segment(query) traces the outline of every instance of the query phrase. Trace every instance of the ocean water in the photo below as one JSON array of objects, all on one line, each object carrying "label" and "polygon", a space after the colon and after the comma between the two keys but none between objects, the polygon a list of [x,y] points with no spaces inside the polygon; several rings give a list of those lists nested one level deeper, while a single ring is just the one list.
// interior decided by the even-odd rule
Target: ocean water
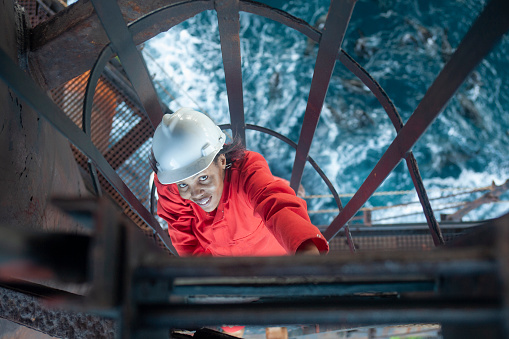
[{"label": "ocean water", "polygon": [[[448,191],[454,188],[475,188],[504,183],[509,177],[509,58],[509,39],[507,35],[469,77],[439,116],[413,148],[425,185],[437,215],[456,211],[446,206],[479,197],[482,193],[446,197],[459,191]],[[442,68],[451,52],[459,43],[486,2],[477,0],[426,1],[390,0],[359,0],[355,7],[342,47],[376,79],[388,94],[405,122],[410,116]],[[244,102],[246,122],[270,128],[297,142],[309,92],[317,51],[317,47],[302,34],[276,22],[246,13],[240,13]],[[355,193],[397,134],[384,110],[375,98],[339,61],[334,70],[310,153],[341,195]],[[219,124],[229,122],[227,95],[224,78],[216,11],[206,11],[146,42],[142,51],[162,100],[173,110],[183,106],[190,106],[207,114]],[[400,206],[373,212],[373,221],[382,223],[421,222],[425,220],[414,193],[372,197],[364,207]],[[289,179],[295,152],[291,147],[272,137],[253,131],[247,131],[247,144],[249,149],[262,153],[266,158],[274,174]],[[318,24],[327,12],[329,1],[276,1],[266,2],[312,24]],[[413,185],[406,166],[402,161],[376,192],[413,190]],[[497,217],[509,211],[509,203],[497,203],[483,206],[468,214],[463,220],[480,220]],[[329,194],[328,188],[308,164],[302,182],[308,195]],[[334,209],[335,204],[332,198],[308,199],[309,210]],[[330,223],[336,213],[312,213],[314,223],[324,225]],[[341,199],[346,206],[349,195]],[[507,192],[500,199],[509,200]]]}]

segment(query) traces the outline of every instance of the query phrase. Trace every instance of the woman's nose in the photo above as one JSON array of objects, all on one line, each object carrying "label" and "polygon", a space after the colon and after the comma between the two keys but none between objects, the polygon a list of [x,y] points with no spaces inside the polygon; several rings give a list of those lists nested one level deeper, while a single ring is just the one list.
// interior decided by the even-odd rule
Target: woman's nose
[{"label": "woman's nose", "polygon": [[203,189],[201,187],[197,186],[195,187],[191,187],[191,198],[200,198],[203,193]]}]

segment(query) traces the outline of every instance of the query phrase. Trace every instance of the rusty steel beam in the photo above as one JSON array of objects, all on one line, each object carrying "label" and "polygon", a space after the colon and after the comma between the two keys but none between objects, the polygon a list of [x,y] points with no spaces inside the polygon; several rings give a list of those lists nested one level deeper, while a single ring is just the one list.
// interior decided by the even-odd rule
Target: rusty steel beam
[{"label": "rusty steel beam", "polygon": [[138,320],[140,328],[194,328],[204,326],[212,326],[227,323],[239,323],[249,325],[308,324],[354,324],[358,325],[363,324],[377,325],[382,324],[449,323],[458,326],[468,324],[490,324],[497,325],[500,321],[500,310],[495,302],[455,302],[427,300],[409,301],[392,299],[380,301],[360,302],[347,299],[333,302],[309,305],[309,302],[277,304],[253,304],[248,307],[236,304],[220,305],[182,305],[167,307],[156,305],[145,305],[139,309],[139,316]]},{"label": "rusty steel beam", "polygon": [[[228,278],[251,277],[303,277],[336,277],[346,281],[350,280],[363,281],[376,277],[376,281],[400,279],[417,275],[426,277],[453,274],[494,273],[497,269],[495,249],[482,247],[476,248],[451,248],[446,251],[395,251],[359,252],[354,256],[337,253],[318,257],[311,256],[273,257],[223,257],[219,258],[211,257],[187,257],[183,258],[167,257],[146,257],[137,271],[137,276],[147,279],[154,278],[171,280],[177,278],[203,278],[220,277],[224,279]],[[502,220],[507,221],[508,215]]]},{"label": "rusty steel beam", "polygon": [[239,34],[240,30],[239,11],[239,0],[215,0],[215,8],[217,12],[219,30],[221,47],[225,76],[225,81],[227,90],[232,132],[234,138],[239,137],[244,145],[246,144],[245,137],[245,123],[243,99],[242,72],[241,62],[240,39]]},{"label": "rusty steel beam", "polygon": [[448,101],[470,73],[477,65],[492,49],[509,29],[509,2],[502,0],[492,0],[487,5],[471,27],[451,58],[430,87],[414,112],[356,193],[341,212],[332,222],[324,234],[327,240],[332,239],[343,226],[349,221],[393,170],[407,154],[413,146],[440,113]]},{"label": "rusty steel beam", "polygon": [[135,90],[143,105],[144,110],[154,129],[158,126],[162,118],[163,114],[160,101],[151,79],[146,65],[140,53],[137,49],[133,41],[131,33],[127,27],[121,12],[115,0],[91,0],[107,35],[111,42],[112,47],[116,52]]},{"label": "rusty steel beam", "polygon": [[[82,129],[87,135],[91,136],[91,121],[93,102],[96,87],[99,79],[102,73],[94,70],[99,69],[104,69],[113,53],[113,51],[108,44],[105,48],[107,53],[103,51],[98,57],[90,74],[87,84],[83,102],[82,121]],[[88,161],[88,166],[94,190],[97,196],[102,196],[102,191],[97,170],[93,162]]]},{"label": "rusty steel beam", "polygon": [[319,118],[330,80],[335,64],[356,0],[332,0],[320,41],[315,67],[303,122],[297,148],[290,183],[290,185],[296,193],[300,185],[304,168]]}]

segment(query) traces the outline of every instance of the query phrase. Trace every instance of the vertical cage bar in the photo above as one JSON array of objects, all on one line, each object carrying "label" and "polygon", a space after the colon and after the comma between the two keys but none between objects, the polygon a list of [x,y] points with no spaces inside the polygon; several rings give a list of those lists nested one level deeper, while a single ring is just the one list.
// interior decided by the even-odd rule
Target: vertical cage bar
[{"label": "vertical cage bar", "polygon": [[217,13],[223,62],[230,114],[232,131],[234,137],[240,137],[244,145],[246,144],[245,137],[245,122],[243,100],[242,71],[241,66],[240,36],[239,5],[239,0],[217,0],[214,2]]},{"label": "vertical cage bar", "polygon": [[290,185],[296,193],[301,182],[303,171],[320,115],[336,59],[340,49],[356,0],[332,0],[320,41],[317,57],[308,100],[300,135],[294,162]]}]

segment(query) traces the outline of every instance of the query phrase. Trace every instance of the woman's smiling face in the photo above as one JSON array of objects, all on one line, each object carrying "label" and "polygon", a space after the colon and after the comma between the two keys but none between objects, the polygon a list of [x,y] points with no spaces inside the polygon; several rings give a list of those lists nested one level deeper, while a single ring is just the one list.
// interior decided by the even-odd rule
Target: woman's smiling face
[{"label": "woman's smiling face", "polygon": [[226,163],[226,159],[224,155],[219,155],[219,157],[206,169],[192,177],[176,183],[181,197],[193,201],[206,212],[211,212],[215,210],[219,204],[223,192]]}]

